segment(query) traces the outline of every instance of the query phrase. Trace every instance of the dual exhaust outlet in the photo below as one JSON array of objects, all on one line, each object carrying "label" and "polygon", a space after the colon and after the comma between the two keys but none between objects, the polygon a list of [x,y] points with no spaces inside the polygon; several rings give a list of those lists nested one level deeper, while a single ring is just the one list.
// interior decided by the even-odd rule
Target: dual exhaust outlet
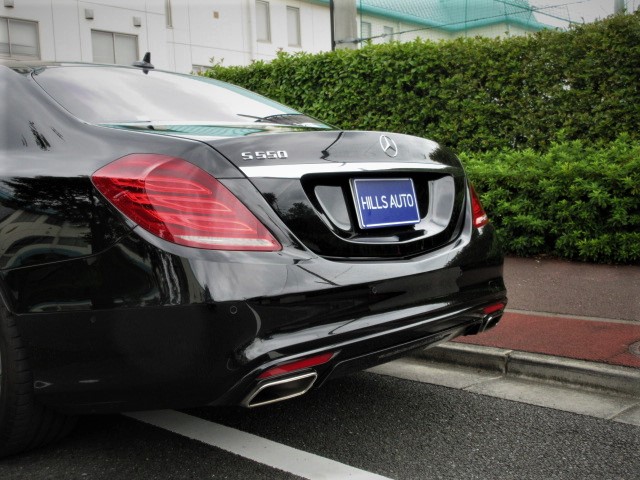
[{"label": "dual exhaust outlet", "polygon": [[[294,398],[305,394],[312,388],[318,377],[318,373],[311,368],[328,363],[338,352],[328,352],[322,354],[293,361],[271,367],[260,374],[257,378],[258,382],[241,403],[241,405],[250,408],[266,405]],[[495,326],[502,317],[506,303],[506,299],[482,308],[482,318],[477,333],[485,331]]]},{"label": "dual exhaust outlet", "polygon": [[483,317],[482,322],[477,333],[481,333],[490,329],[497,325],[502,316],[502,311],[498,314],[490,314]]},{"label": "dual exhaust outlet", "polygon": [[318,377],[318,373],[312,368],[328,363],[338,352],[327,352],[317,355],[279,364],[267,369],[257,377],[258,383],[245,398],[240,405],[250,408],[269,404],[301,396],[311,389]]},{"label": "dual exhaust outlet", "polygon": [[477,333],[481,333],[494,327],[499,321],[501,319],[504,312],[504,308],[506,307],[506,301],[502,301],[483,308],[482,310],[483,316],[479,329]]},{"label": "dual exhaust outlet", "polygon": [[318,375],[315,371],[308,372],[285,378],[277,378],[260,382],[242,402],[242,406],[250,408],[266,405],[300,396],[309,391],[317,379]]}]

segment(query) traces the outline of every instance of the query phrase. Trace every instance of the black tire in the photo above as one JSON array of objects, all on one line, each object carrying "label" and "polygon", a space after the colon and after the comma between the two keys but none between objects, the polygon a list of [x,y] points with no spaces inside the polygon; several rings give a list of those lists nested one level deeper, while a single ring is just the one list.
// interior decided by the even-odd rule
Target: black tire
[{"label": "black tire", "polygon": [[33,391],[33,377],[30,369],[27,351],[21,340],[13,316],[0,304],[0,458],[41,446],[64,437],[75,427],[76,418],[60,414],[37,403]]}]

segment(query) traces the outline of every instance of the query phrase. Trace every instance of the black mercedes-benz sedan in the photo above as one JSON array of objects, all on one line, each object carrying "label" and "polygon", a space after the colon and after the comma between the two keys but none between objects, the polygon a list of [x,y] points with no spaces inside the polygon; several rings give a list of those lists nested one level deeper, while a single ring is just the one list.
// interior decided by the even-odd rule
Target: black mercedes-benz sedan
[{"label": "black mercedes-benz sedan", "polygon": [[255,407],[301,395],[332,378],[369,367],[461,335],[476,334],[496,324],[506,305],[501,253],[493,229],[456,155],[432,141],[398,133],[340,130],[242,88],[206,78],[158,71],[142,61],[137,67],[0,61],[1,123],[0,150],[0,457],[34,447],[65,435],[77,414],[231,404]]}]

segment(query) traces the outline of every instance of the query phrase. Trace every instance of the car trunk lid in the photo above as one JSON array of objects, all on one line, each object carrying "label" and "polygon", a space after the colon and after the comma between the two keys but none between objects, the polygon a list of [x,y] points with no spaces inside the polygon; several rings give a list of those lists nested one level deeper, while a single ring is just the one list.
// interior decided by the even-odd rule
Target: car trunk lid
[{"label": "car trunk lid", "polygon": [[255,186],[290,230],[309,249],[322,256],[334,258],[406,258],[436,249],[452,241],[457,235],[461,227],[465,202],[466,185],[463,168],[457,158],[448,150],[431,141],[416,137],[391,133],[340,131],[310,131],[253,135],[207,142],[235,165]]}]

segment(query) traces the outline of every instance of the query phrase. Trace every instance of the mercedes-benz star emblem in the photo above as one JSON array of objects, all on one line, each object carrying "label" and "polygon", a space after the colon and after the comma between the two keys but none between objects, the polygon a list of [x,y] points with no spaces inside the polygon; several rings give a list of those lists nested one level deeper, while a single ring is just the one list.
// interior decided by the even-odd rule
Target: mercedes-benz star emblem
[{"label": "mercedes-benz star emblem", "polygon": [[380,135],[380,145],[383,151],[390,157],[396,157],[398,153],[398,148],[394,140],[389,137],[385,135]]}]

